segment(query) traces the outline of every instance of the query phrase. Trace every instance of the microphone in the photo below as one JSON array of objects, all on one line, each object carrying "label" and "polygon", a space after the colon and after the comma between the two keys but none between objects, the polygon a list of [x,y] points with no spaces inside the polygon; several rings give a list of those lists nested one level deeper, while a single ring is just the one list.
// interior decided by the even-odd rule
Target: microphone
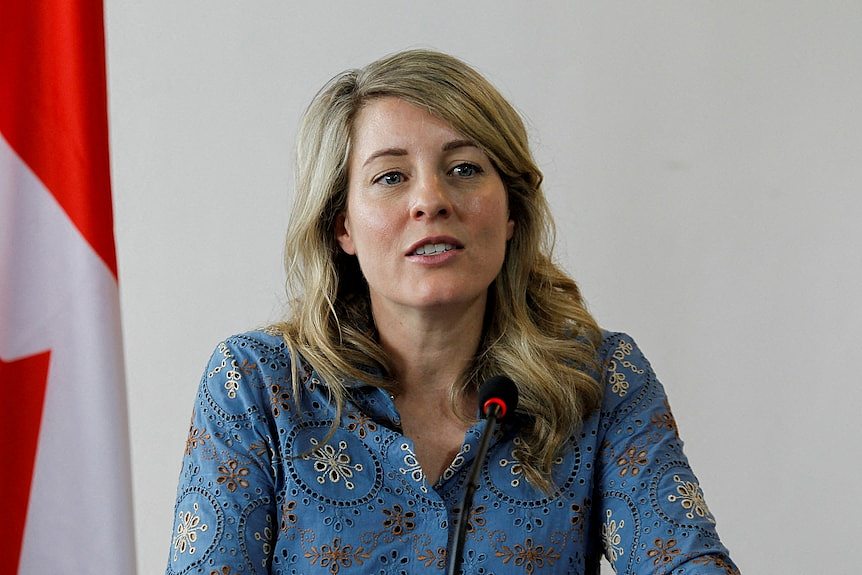
[{"label": "microphone", "polygon": [[518,400],[518,391],[516,386],[512,380],[505,376],[498,375],[493,377],[485,382],[480,388],[478,394],[479,412],[479,416],[485,418],[489,417],[494,406],[498,408],[494,415],[497,420],[502,420],[508,412],[512,412],[517,408]]},{"label": "microphone", "polygon": [[479,416],[488,420],[479,444],[478,450],[471,468],[458,516],[456,520],[456,534],[453,540],[453,545],[449,552],[447,575],[458,575],[463,557],[463,548],[466,536],[467,521],[472,504],[473,496],[478,486],[478,477],[489,446],[490,439],[496,428],[498,421],[503,419],[506,415],[515,411],[518,403],[518,390],[513,381],[507,377],[500,375],[491,378],[482,384],[478,392]]}]

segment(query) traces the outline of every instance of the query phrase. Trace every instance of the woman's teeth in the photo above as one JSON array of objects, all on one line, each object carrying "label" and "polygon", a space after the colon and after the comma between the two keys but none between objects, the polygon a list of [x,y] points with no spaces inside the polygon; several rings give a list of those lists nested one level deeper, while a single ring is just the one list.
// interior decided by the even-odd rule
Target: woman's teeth
[{"label": "woman's teeth", "polygon": [[455,246],[451,244],[440,243],[438,244],[427,244],[416,249],[414,253],[417,255],[433,255],[439,253],[441,253],[455,249]]}]

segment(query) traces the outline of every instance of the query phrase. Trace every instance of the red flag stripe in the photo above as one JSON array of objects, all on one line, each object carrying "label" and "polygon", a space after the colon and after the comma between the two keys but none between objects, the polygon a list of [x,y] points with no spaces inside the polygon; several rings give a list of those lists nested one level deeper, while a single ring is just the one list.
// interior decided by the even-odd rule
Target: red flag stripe
[{"label": "red flag stripe", "polygon": [[84,237],[116,277],[117,271],[113,229],[108,148],[107,108],[103,14],[101,1],[75,0],[0,0],[0,131],[10,145],[50,191]]},{"label": "red flag stripe", "polygon": [[0,361],[0,390],[10,401],[4,401],[0,416],[0,436],[7,438],[4,450],[4,463],[11,472],[0,474],[0,499],[5,510],[3,519],[0,523],[0,557],[4,557],[4,572],[17,573],[30,493],[32,474],[34,467],[49,367],[50,351],[8,363]]}]

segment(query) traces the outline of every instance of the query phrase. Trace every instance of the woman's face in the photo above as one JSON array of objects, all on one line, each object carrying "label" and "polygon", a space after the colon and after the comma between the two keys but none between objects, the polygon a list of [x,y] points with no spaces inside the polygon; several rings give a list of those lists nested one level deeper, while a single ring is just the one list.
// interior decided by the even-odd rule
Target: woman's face
[{"label": "woman's face", "polygon": [[514,223],[509,217],[506,191],[501,179],[485,153],[446,122],[411,104],[393,97],[372,100],[358,113],[353,128],[351,150],[348,162],[348,187],[347,208],[336,222],[337,239],[344,252],[356,256],[368,284],[375,314],[385,309],[397,313],[412,309],[485,305],[487,289],[501,270],[508,240],[513,236]]}]

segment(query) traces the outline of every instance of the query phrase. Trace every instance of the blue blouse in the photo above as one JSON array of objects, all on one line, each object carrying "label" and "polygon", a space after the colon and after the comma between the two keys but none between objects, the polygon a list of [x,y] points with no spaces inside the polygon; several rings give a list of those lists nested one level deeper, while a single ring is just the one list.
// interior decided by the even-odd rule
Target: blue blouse
[{"label": "blue blouse", "polygon": [[[351,381],[351,396],[335,435],[323,442],[335,415],[325,384],[302,358],[297,367],[303,390],[297,409],[291,385],[291,358],[279,333],[264,331],[233,336],[218,346],[202,378],[188,435],[178,491],[167,573],[218,575],[259,574],[407,574],[445,571],[447,549],[464,486],[485,422],[480,420],[467,432],[461,450],[436,484],[427,482],[408,438],[401,434],[397,409],[386,391]],[[468,521],[462,572],[469,574],[597,573],[601,553],[619,573],[738,574],[715,530],[715,520],[682,451],[682,444],[662,386],[634,342],[625,334],[605,333],[600,355],[606,388],[602,406],[571,437],[567,450],[556,460],[552,474],[555,490],[549,495],[530,486],[513,451],[520,441],[505,422],[491,443]]]}]

